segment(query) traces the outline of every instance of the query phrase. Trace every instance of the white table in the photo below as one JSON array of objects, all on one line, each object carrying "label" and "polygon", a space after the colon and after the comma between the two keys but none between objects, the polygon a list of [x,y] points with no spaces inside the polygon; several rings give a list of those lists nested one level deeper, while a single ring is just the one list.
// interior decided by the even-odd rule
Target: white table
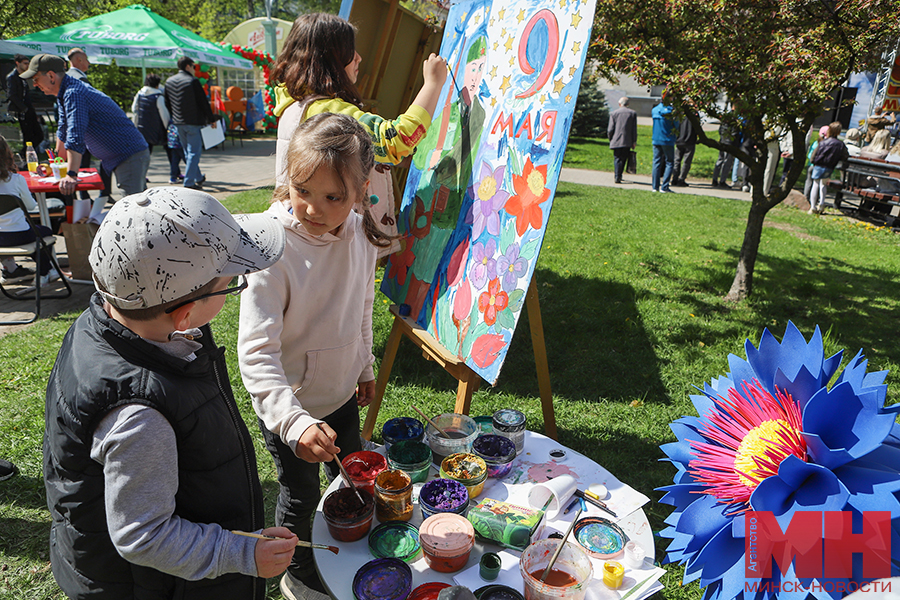
[{"label": "white table", "polygon": [[[648,500],[645,496],[618,481],[597,463],[543,435],[526,431],[525,448],[522,457],[517,457],[512,473],[502,480],[488,479],[483,492],[477,499],[490,498],[527,506],[527,493],[533,483],[529,477],[550,471],[554,473],[570,471],[579,480],[578,487],[583,490],[592,483],[603,483],[611,490],[606,502],[620,518],[618,525],[643,548],[651,564],[654,558],[653,534],[646,516],[640,505]],[[355,542],[340,542],[333,539],[329,533],[322,512],[322,505],[326,496],[342,485],[341,478],[336,478],[323,494],[315,515],[312,532],[312,542],[337,546],[341,551],[336,555],[327,550],[313,549],[316,566],[321,578],[332,597],[341,600],[353,600],[352,585],[353,577],[361,566],[375,558],[369,553],[367,536]],[[487,551],[501,552],[498,545],[477,541],[465,567],[457,573],[442,573],[430,569],[422,556],[410,564],[413,576],[413,588],[427,582],[444,582],[454,585],[453,577],[479,563],[480,556]],[[542,537],[546,537],[555,530],[565,532],[577,511],[573,510],[569,514],[560,516],[545,526]],[[564,448],[567,454],[565,461],[553,463],[548,456],[549,449]],[[611,516],[588,503],[588,511],[581,516],[600,516],[614,520]],[[417,501],[410,523],[418,527],[423,520]],[[429,480],[439,476],[433,465],[429,474]],[[418,492],[423,484],[414,484],[414,499],[418,498]],[[379,523],[378,518],[373,518],[373,530]],[[595,580],[600,577],[595,565]],[[518,556],[520,552],[505,550]]]}]

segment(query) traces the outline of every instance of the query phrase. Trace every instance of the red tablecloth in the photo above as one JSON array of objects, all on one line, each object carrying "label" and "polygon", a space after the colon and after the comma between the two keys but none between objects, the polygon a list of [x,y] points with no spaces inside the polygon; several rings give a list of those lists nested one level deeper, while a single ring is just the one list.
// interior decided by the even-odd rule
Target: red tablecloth
[{"label": "red tablecloth", "polygon": [[[51,177],[40,177],[34,176],[28,171],[19,172],[26,180],[29,190],[34,194],[45,194],[51,192],[57,192],[59,187],[58,181],[53,181]],[[78,183],[76,189],[77,191],[86,190],[96,190],[103,189],[103,184],[100,176],[96,169],[83,169],[79,171]]]}]

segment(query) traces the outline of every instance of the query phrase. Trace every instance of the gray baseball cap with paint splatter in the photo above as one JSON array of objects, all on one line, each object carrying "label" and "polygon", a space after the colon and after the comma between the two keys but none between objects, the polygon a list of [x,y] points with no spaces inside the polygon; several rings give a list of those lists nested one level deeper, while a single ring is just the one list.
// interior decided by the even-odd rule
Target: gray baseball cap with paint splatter
[{"label": "gray baseball cap with paint splatter", "polygon": [[215,198],[201,191],[180,187],[158,187],[125,197],[115,204],[104,219],[92,243],[89,259],[97,289],[110,304],[122,309],[148,308],[182,298],[218,277],[229,277],[262,270],[274,264],[282,255],[285,242],[284,228],[274,216],[266,214],[232,214]]}]

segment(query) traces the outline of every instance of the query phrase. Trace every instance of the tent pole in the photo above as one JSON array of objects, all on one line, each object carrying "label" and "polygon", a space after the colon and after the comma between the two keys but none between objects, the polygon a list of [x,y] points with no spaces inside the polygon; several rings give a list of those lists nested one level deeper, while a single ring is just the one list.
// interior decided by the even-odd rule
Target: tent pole
[{"label": "tent pole", "polygon": [[141,84],[143,87],[143,82],[146,81],[147,74],[146,73],[145,59],[142,55],[141,59],[142,75],[142,80]]}]

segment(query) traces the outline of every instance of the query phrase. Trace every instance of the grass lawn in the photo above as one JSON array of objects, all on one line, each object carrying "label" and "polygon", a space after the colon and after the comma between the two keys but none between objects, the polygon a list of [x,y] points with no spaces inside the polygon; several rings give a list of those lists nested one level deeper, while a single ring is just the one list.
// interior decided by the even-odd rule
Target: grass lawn
[{"label": "grass lawn", "polygon": [[[592,458],[653,500],[645,508],[654,531],[662,529],[671,507],[658,504],[658,487],[669,484],[676,470],[662,459],[659,445],[675,440],[667,424],[693,410],[688,398],[695,385],[728,371],[727,354],[741,354],[745,337],[757,342],[764,326],[780,338],[789,319],[809,336],[817,323],[827,332],[827,350],[847,349],[850,356],[862,347],[870,360],[869,370],[890,369],[888,403],[900,401],[900,339],[891,329],[900,319],[900,238],[887,231],[833,217],[813,218],[797,210],[779,206],[770,213],[760,249],[753,298],[733,307],[722,300],[732,279],[748,208],[748,203],[682,194],[672,195],[562,184],[559,190],[536,271],[560,441]],[[49,524],[41,476],[41,446],[45,384],[62,338],[76,314],[41,319],[23,332],[0,337],[0,455],[17,463],[21,474],[0,484],[0,599],[62,598],[49,570],[47,541]],[[376,428],[376,440],[385,419],[407,414],[410,402],[432,414],[452,408],[457,382],[403,341]],[[472,415],[488,414],[504,406],[524,410],[531,430],[544,431],[528,325],[521,322],[496,387],[483,386],[472,402]],[[244,416],[253,434],[271,523],[276,489],[274,468],[257,429],[249,398],[241,385],[235,352],[238,302],[231,297],[213,324],[219,342],[228,349],[231,377]],[[697,585],[681,586],[682,569],[670,566],[659,598],[696,600],[702,595]],[[391,324],[386,297],[375,297],[375,356],[381,358]],[[234,195],[225,202],[232,211],[259,211],[268,203],[266,190]],[[662,558],[666,541],[657,543],[656,558]],[[269,598],[280,598],[273,580]]]}]

